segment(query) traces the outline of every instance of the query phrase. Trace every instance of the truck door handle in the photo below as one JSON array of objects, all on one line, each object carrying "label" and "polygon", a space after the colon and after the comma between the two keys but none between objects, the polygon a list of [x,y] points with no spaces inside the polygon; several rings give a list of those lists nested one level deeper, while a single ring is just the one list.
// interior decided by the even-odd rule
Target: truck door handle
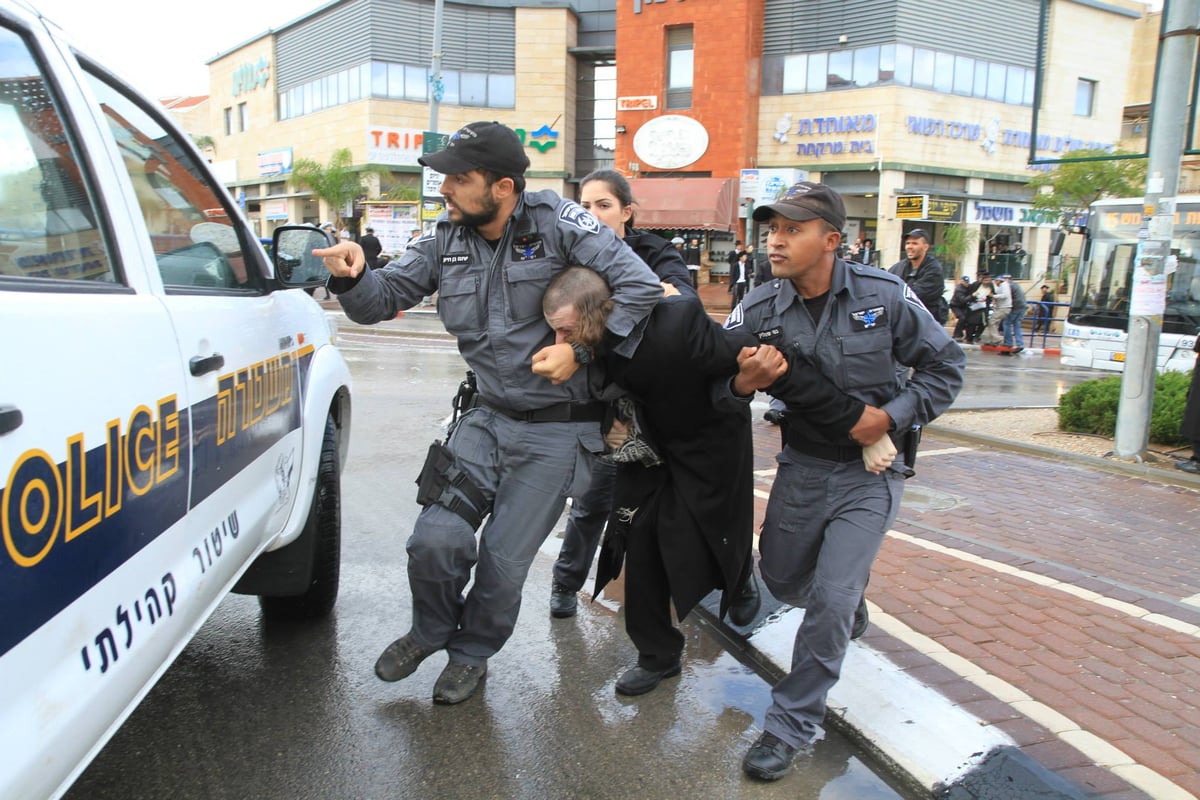
[{"label": "truck door handle", "polygon": [[219,369],[224,366],[224,357],[218,353],[214,353],[213,355],[205,357],[201,356],[195,356],[190,359],[189,364],[190,371],[193,376],[199,376]]},{"label": "truck door handle", "polygon": [[10,405],[0,405],[0,435],[6,434],[20,427],[23,422],[23,417],[22,413],[17,407]]}]

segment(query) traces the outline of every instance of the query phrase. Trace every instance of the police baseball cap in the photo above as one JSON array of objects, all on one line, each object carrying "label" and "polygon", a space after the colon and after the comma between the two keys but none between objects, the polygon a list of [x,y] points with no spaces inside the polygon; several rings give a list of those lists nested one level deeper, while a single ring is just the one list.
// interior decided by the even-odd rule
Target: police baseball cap
[{"label": "police baseball cap", "polygon": [[923,239],[927,242],[931,241],[926,231],[920,228],[916,228],[908,232],[905,236],[905,240],[917,238]]},{"label": "police baseball cap", "polygon": [[815,219],[822,219],[841,232],[845,225],[846,213],[841,196],[831,188],[823,184],[804,181],[792,185],[778,201],[758,207],[753,210],[753,220],[760,222],[766,222],[773,213],[795,221],[805,221]]},{"label": "police baseball cap", "polygon": [[463,174],[477,168],[508,177],[522,176],[530,163],[517,134],[511,129],[497,122],[482,121],[467,124],[452,135],[445,149],[418,158],[419,163],[445,175]]}]

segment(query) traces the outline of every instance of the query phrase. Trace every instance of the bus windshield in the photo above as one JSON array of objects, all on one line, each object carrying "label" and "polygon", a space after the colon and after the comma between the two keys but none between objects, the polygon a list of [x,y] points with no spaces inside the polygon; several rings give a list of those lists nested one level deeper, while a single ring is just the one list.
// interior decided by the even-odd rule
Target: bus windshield
[{"label": "bus windshield", "polygon": [[[1088,223],[1090,247],[1076,277],[1068,317],[1069,321],[1079,324],[1128,331],[1129,302],[1142,215],[1141,201],[1123,201],[1117,204],[1101,203],[1093,207]],[[1200,202],[1179,202],[1170,251],[1177,259],[1176,271],[1167,276],[1166,305],[1163,317],[1163,333],[1194,335],[1200,325],[1200,272],[1197,268],[1197,260],[1200,255]]]}]

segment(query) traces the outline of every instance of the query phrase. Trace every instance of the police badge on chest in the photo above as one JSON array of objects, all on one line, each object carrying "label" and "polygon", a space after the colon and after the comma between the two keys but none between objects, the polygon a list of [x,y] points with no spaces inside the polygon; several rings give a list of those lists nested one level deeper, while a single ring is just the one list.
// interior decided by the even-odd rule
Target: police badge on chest
[{"label": "police badge on chest", "polygon": [[522,237],[515,240],[512,245],[512,261],[528,261],[545,258],[545,248],[543,240],[538,236],[531,237]]},{"label": "police badge on chest", "polygon": [[882,324],[886,318],[886,308],[883,306],[875,306],[870,308],[849,312],[853,330],[863,330],[875,328]]}]

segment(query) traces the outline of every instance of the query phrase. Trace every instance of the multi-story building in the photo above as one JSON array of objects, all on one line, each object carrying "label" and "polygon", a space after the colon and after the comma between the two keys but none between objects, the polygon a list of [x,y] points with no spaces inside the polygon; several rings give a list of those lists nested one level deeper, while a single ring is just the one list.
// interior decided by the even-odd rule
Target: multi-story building
[{"label": "multi-story building", "polygon": [[[278,221],[317,221],[331,215],[309,193],[291,186],[287,172],[296,157],[324,163],[338,148],[348,148],[356,168],[391,173],[366,193],[369,198],[415,197],[422,189],[418,164],[425,130],[449,132],[474,119],[495,119],[519,130],[530,153],[530,185],[574,195],[573,183],[596,166],[612,165],[633,179],[639,225],[707,234],[714,256],[747,233],[746,212],[798,177],[822,180],[843,192],[849,212],[847,239],[872,238],[884,267],[899,257],[903,233],[916,226],[930,229],[938,245],[947,225],[960,224],[978,232],[982,246],[1023,247],[1033,258],[1020,268],[1028,278],[1041,277],[1054,223],[1031,208],[1029,154],[1048,160],[1082,146],[1112,148],[1120,141],[1131,47],[1144,4],[1135,0],[1012,0],[1002,5],[975,0],[576,0],[552,7],[535,0],[516,7],[494,0],[445,3],[440,81],[429,83],[434,4],[428,0],[337,0],[210,61],[215,163],[264,234]],[[1039,98],[1033,81],[1040,54],[1045,71]],[[355,47],[332,47],[330,30]],[[430,116],[432,96],[438,96],[436,127]]]},{"label": "multi-story building", "polygon": [[[215,166],[264,235],[283,222],[316,222],[332,217],[334,212],[290,180],[292,164],[301,157],[324,165],[338,149],[349,149],[353,165],[369,177],[368,199],[383,200],[436,195],[436,184],[422,192],[420,157],[426,130],[453,131],[468,122],[487,118],[511,126],[522,136],[532,163],[527,175],[530,188],[552,188],[570,195],[569,179],[599,164],[611,164],[613,69],[612,5],[580,0],[551,7],[485,0],[445,3],[443,16],[440,74],[430,80],[435,5],[427,0],[337,0],[210,60]],[[337,210],[347,219],[371,218],[386,247],[398,247],[417,223],[413,205],[386,204]],[[607,95],[608,116],[597,118],[595,98]],[[438,99],[436,126],[431,118],[431,100]]]},{"label": "multi-story building", "polygon": [[[740,192],[743,218],[750,203],[769,201],[780,186],[798,175],[830,184],[844,195],[849,215],[847,239],[872,238],[884,267],[901,257],[903,233],[917,226],[931,230],[937,245],[947,224],[962,224],[977,232],[982,248],[1012,249],[1020,241],[1033,263],[1011,264],[1026,277],[1038,277],[1045,266],[1054,221],[1034,211],[1028,187],[1032,139],[1039,159],[1054,159],[1078,147],[1113,148],[1119,141],[1133,32],[1145,5],[1124,0],[1049,0],[1044,22],[1038,0],[1014,0],[1001,4],[970,0],[729,0],[725,2],[624,0],[617,7],[618,96],[649,97],[660,104],[647,110],[618,108],[616,165],[640,176],[644,193],[665,204],[645,179],[669,175],[734,177],[751,168]],[[1045,68],[1034,140],[1035,73],[1043,24]],[[974,258],[961,271],[975,272]]]}]

